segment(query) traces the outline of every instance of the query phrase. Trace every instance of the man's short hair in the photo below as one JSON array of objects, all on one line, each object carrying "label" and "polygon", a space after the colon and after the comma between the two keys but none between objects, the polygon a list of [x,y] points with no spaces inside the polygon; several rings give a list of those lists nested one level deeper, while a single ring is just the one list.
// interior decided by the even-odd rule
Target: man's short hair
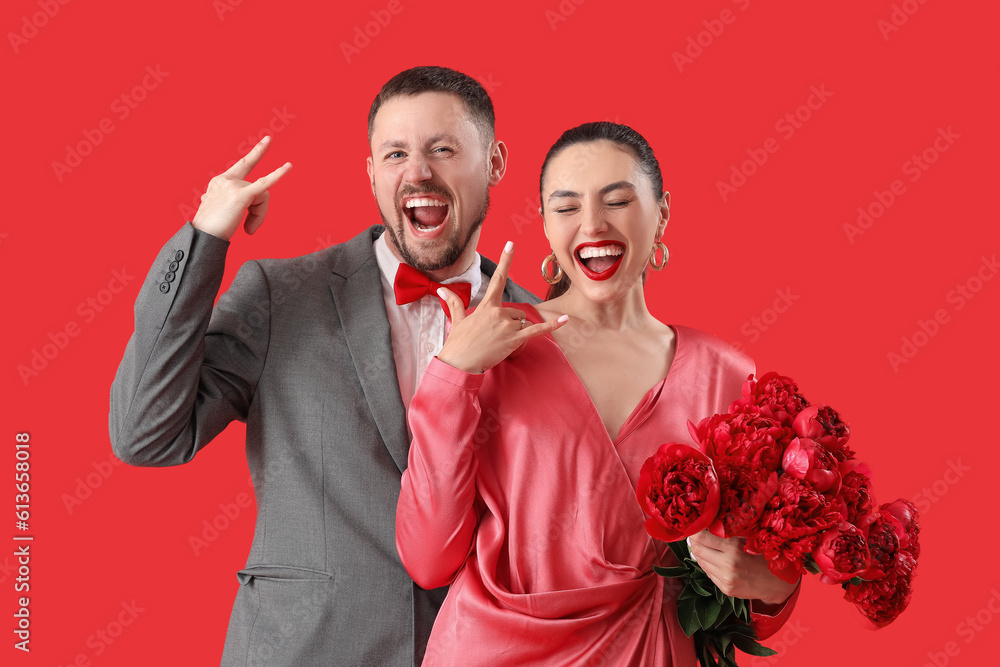
[{"label": "man's short hair", "polygon": [[368,138],[370,143],[373,132],[375,118],[382,105],[394,97],[414,95],[425,92],[445,92],[458,95],[462,100],[473,121],[477,126],[486,143],[492,142],[495,137],[495,116],[493,104],[486,90],[473,78],[460,72],[440,66],[419,66],[400,72],[383,85],[371,106],[368,118]]}]

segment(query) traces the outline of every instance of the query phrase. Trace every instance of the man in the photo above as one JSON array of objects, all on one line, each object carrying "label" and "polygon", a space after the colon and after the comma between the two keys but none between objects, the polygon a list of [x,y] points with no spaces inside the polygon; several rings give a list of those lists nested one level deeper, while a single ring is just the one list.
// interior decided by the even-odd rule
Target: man
[{"label": "man", "polygon": [[[368,174],[383,222],[345,243],[297,259],[248,261],[213,311],[229,241],[247,210],[244,228],[251,235],[265,219],[270,189],[292,168],[288,163],[252,183],[246,180],[269,146],[267,138],[225,173],[212,179],[195,216],[163,247],[137,297],[135,327],[111,390],[110,433],[115,453],[126,463],[156,467],[186,463],[233,419],[247,422],[247,454],[258,506],[255,534],[230,621],[222,661],[223,665],[419,665],[444,590],[425,591],[414,585],[400,564],[394,544],[395,509],[409,444],[404,412],[423,372],[444,342],[446,319],[434,282],[479,302],[496,267],[475,252],[490,193],[504,175],[508,149],[494,137],[494,111],[487,93],[471,77],[441,67],[419,67],[399,73],[384,85],[370,110]],[[530,293],[508,282],[504,301],[537,301]],[[424,271],[432,282],[413,275],[405,265]]]}]

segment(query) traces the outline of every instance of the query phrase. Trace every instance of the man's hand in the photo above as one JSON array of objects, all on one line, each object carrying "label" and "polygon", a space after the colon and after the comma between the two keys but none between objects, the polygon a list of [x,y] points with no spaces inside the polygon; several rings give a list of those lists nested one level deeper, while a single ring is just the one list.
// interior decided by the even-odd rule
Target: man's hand
[{"label": "man's hand", "polygon": [[225,172],[213,178],[210,182],[192,222],[195,228],[228,241],[236,231],[245,212],[244,230],[252,235],[262,224],[268,208],[269,196],[268,189],[290,170],[292,165],[288,162],[267,175],[251,183],[245,179],[267,151],[270,144],[270,137],[264,137],[251,151]]},{"label": "man's hand", "polygon": [[513,244],[508,242],[502,254],[482,302],[471,315],[466,316],[464,305],[460,298],[449,290],[443,288],[438,292],[447,303],[452,321],[451,330],[438,358],[453,367],[472,373],[481,373],[498,364],[530,339],[558,329],[569,319],[566,314],[555,320],[538,324],[526,323],[521,326],[526,313],[516,308],[503,307],[502,298],[513,253]]},{"label": "man's hand", "polygon": [[752,600],[759,600],[767,605],[779,605],[786,601],[795,590],[796,584],[789,584],[771,573],[763,556],[755,556],[745,553],[743,549],[746,540],[742,538],[720,538],[705,530],[690,537],[689,542],[691,553],[708,576],[725,595]]}]

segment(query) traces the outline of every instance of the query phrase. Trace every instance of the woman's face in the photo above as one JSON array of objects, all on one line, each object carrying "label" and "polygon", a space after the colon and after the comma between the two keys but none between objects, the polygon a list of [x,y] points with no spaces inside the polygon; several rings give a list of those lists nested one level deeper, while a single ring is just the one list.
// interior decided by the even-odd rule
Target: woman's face
[{"label": "woman's face", "polygon": [[644,174],[631,154],[609,141],[601,140],[567,147],[549,162],[542,189],[545,233],[560,265],[573,283],[571,288],[596,301],[609,301],[620,298],[636,286],[648,261],[654,241],[662,235],[666,222],[668,198],[656,201],[649,178]]}]

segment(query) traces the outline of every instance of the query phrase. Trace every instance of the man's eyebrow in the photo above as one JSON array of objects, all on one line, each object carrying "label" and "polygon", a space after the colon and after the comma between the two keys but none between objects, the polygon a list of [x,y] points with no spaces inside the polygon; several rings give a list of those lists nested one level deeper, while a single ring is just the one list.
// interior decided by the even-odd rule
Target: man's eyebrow
[{"label": "man's eyebrow", "polygon": [[397,139],[391,139],[384,142],[378,148],[378,152],[381,152],[389,148],[405,148],[406,146],[405,142]]},{"label": "man's eyebrow", "polygon": [[[454,135],[443,133],[430,137],[425,144],[432,145],[441,142],[456,144],[461,143]],[[390,148],[401,149],[405,149],[409,146],[406,142],[400,139],[389,139],[379,146],[378,153]]]},{"label": "man's eyebrow", "polygon": [[[610,192],[620,189],[627,189],[636,190],[635,186],[631,183],[627,181],[618,181],[605,186],[599,191],[599,195],[604,195]],[[574,191],[566,190],[557,190],[550,194],[549,199],[562,198],[566,197],[571,198],[578,198],[582,195]]]}]

